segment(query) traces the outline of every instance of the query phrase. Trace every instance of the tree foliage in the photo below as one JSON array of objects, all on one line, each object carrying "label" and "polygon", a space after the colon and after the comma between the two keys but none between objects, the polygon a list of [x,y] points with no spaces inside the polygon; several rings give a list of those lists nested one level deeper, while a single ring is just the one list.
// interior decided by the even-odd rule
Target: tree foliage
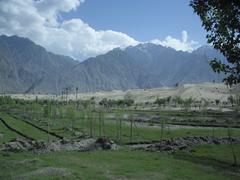
[{"label": "tree foliage", "polygon": [[129,98],[119,99],[117,100],[104,98],[99,102],[99,105],[110,108],[113,107],[129,107],[134,104],[134,100],[133,100]]},{"label": "tree foliage", "polygon": [[215,58],[210,63],[214,71],[219,73],[224,72],[227,76],[222,80],[229,85],[237,84],[240,83],[240,0],[191,0],[190,5],[194,10],[194,11],[200,18],[202,22],[202,26],[204,27],[207,32],[206,36],[208,43],[212,44],[214,48],[220,51],[227,59],[227,63],[219,60]]},{"label": "tree foliage", "polygon": [[158,106],[161,106],[166,104],[167,100],[166,98],[157,98],[154,103],[154,104],[158,104]]}]

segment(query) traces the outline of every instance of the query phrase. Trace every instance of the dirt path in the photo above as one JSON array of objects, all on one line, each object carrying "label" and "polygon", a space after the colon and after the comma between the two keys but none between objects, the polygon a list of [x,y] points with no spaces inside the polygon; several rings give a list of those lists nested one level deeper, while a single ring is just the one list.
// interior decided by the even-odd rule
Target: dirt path
[{"label": "dirt path", "polygon": [[[173,124],[164,124],[164,129],[174,129],[172,130],[179,129],[204,129],[221,128],[228,128],[225,126],[219,126],[203,125],[188,124],[190,125],[183,124],[179,124],[175,123]],[[160,129],[162,128],[160,123],[155,123],[151,124],[148,122],[134,122],[134,124],[136,127],[143,128],[147,128]],[[131,124],[131,122],[127,121],[123,121],[124,124],[125,122],[125,124],[130,126]],[[238,125],[237,127],[231,127],[231,129],[239,129]]]}]

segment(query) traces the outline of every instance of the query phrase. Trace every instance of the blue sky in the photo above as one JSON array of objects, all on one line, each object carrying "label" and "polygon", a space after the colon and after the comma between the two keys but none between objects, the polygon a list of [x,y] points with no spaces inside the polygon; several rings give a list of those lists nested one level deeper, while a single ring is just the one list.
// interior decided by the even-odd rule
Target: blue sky
[{"label": "blue sky", "polygon": [[194,14],[192,8],[188,6],[190,0],[37,0],[8,0],[6,1],[0,1],[0,34],[11,35],[16,35],[29,38],[36,43],[44,47],[49,51],[59,54],[67,55],[81,61],[87,58],[103,54],[115,48],[119,47],[123,49],[131,45],[132,46],[142,43],[150,42],[179,50],[191,52],[201,45],[206,44],[205,33],[202,27],[199,18]]},{"label": "blue sky", "polygon": [[181,32],[184,30],[188,32],[189,38],[202,44],[206,43],[205,32],[201,25],[199,17],[193,13],[193,9],[188,5],[190,0],[87,0],[73,12],[61,14],[64,19],[81,18],[85,22],[95,29],[100,30],[106,30],[110,29],[115,31],[119,31],[127,34],[135,39],[142,41],[148,41],[156,38],[163,39],[169,35],[177,38],[181,38]]}]

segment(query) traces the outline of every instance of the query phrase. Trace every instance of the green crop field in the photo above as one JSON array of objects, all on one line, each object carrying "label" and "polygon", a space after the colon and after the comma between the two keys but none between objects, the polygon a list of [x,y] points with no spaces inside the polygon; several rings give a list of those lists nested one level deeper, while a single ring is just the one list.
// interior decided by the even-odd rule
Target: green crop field
[{"label": "green crop field", "polygon": [[[57,141],[58,139],[53,133],[66,139],[74,141],[92,137],[92,138],[105,137],[110,138],[118,144],[119,150],[98,150],[86,152],[67,151],[43,153],[23,152],[16,152],[0,151],[0,179],[50,179],[59,179],[63,178],[72,179],[225,179],[240,179],[240,170],[239,165],[233,165],[234,161],[232,152],[234,150],[237,161],[240,161],[240,145],[223,144],[219,145],[208,144],[195,146],[191,151],[192,152],[179,150],[173,153],[161,152],[149,152],[142,150],[134,150],[125,145],[130,142],[156,141],[167,139],[173,139],[181,137],[205,136],[214,137],[240,137],[237,118],[239,114],[234,115],[228,112],[212,111],[197,112],[189,111],[144,110],[140,111],[125,107],[119,108],[109,108],[93,105],[84,101],[79,103],[72,101],[68,102],[54,101],[35,101],[15,100],[6,97],[1,99],[0,117],[7,125],[16,131],[10,130],[1,120],[0,125],[0,143],[2,147],[8,142],[17,138],[25,139],[25,135],[35,140],[48,141]],[[209,119],[215,120],[213,125],[209,124]]]}]

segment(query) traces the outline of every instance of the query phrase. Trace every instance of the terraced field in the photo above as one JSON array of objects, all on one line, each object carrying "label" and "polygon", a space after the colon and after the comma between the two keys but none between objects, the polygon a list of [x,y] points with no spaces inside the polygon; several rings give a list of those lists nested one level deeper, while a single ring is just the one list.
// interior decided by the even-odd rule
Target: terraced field
[{"label": "terraced field", "polygon": [[194,137],[211,137],[240,138],[239,120],[238,120],[239,114],[233,114],[229,112],[211,111],[198,112],[192,111],[147,110],[119,109],[105,109],[97,106],[89,108],[80,107],[74,102],[65,103],[57,102],[41,102],[7,100],[0,108],[0,138],[1,150],[7,144],[17,138],[26,141],[42,141],[50,144],[64,140],[64,141],[73,143],[88,139],[109,138],[118,144],[118,150],[107,150],[97,149],[88,152],[68,151],[45,152],[37,151],[0,151],[0,179],[50,179],[60,179],[64,178],[71,179],[184,179],[240,179],[240,169],[238,164],[234,164],[233,152],[238,162],[240,159],[240,145],[228,143],[226,144],[201,144],[181,150],[181,149],[166,151],[149,152],[144,150],[134,150],[127,144],[132,143],[161,143],[162,141],[173,140],[182,137],[188,137],[194,139]]}]

